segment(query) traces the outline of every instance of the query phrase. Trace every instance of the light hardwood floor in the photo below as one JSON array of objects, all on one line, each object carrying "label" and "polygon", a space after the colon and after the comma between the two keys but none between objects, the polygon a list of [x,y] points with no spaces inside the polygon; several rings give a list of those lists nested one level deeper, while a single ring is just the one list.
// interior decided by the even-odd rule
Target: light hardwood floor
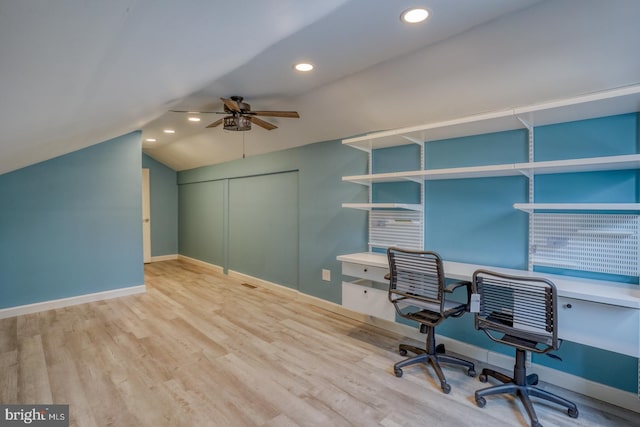
[{"label": "light hardwood floor", "polygon": [[[252,288],[202,267],[180,261],[168,261],[145,266],[147,293],[0,320],[0,403],[69,403],[72,426],[306,426],[526,426],[530,423],[519,400],[501,397],[488,398],[485,409],[474,405],[473,390],[486,386],[457,368],[443,368],[453,391],[447,396],[440,391],[432,371],[419,367],[406,368],[403,378],[394,377],[391,364],[403,358],[397,354],[397,344],[411,340],[304,303],[288,294],[261,287]],[[640,415],[553,387],[548,388],[577,402],[581,417],[571,420],[562,409],[540,402],[535,406],[544,426],[639,426]]]}]

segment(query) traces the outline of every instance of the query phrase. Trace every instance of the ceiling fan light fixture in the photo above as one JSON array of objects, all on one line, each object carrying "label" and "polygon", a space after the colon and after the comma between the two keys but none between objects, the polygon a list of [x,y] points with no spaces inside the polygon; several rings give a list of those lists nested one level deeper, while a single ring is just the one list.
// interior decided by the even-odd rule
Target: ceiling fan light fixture
[{"label": "ceiling fan light fixture", "polygon": [[223,130],[236,131],[246,131],[251,130],[251,121],[245,116],[240,115],[238,116],[230,116],[224,117],[223,126]]},{"label": "ceiling fan light fixture", "polygon": [[406,10],[402,13],[400,17],[402,22],[412,24],[419,23],[424,21],[428,18],[430,14],[428,10],[424,8],[412,8]]},{"label": "ceiling fan light fixture", "polygon": [[303,63],[298,63],[294,65],[294,69],[301,72],[308,72],[314,69],[314,65],[310,63],[306,63],[302,62]]}]

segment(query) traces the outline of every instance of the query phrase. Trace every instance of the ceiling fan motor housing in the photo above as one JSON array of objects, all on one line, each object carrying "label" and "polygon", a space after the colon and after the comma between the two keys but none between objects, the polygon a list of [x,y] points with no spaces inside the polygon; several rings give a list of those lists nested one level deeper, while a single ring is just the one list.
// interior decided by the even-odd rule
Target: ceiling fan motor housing
[{"label": "ceiling fan motor housing", "polygon": [[237,114],[230,116],[224,117],[223,122],[223,126],[224,130],[237,131],[246,131],[251,130],[251,123],[250,119],[244,116]]}]

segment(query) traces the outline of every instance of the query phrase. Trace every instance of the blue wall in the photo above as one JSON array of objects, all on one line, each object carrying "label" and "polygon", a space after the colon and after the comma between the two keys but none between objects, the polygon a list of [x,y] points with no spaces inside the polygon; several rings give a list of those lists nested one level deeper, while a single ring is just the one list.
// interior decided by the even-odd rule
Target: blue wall
[{"label": "blue wall", "polygon": [[[473,179],[458,179],[429,181],[425,182],[425,246],[440,253],[443,258],[452,261],[521,269],[527,269],[527,253],[528,219],[526,215],[514,209],[512,203],[527,202],[527,179],[523,176]],[[430,142],[425,145],[425,169],[431,169],[528,162],[528,138],[525,130],[512,131]]]},{"label": "blue wall", "polygon": [[142,156],[142,168],[149,168],[150,182],[151,237],[151,256],[173,255],[178,253],[178,197],[177,174],[174,170],[144,154]]},{"label": "blue wall", "polygon": [[141,204],[141,137],[138,131],[94,146],[0,176],[0,307],[4,308],[143,284]]}]

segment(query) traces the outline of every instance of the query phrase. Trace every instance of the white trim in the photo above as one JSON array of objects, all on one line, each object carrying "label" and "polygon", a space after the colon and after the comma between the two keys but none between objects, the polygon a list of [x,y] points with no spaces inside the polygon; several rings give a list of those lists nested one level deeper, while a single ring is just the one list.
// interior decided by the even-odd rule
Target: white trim
[{"label": "white trim", "polygon": [[[533,364],[531,370],[536,372],[547,383],[578,393],[636,412],[640,413],[640,405],[638,397],[635,393],[628,392],[538,364]],[[370,315],[355,312],[335,303],[297,291],[288,287],[230,270],[229,276],[277,291],[282,291],[306,302],[340,315],[418,340],[424,340],[424,336],[415,328],[399,323],[377,318]],[[509,371],[513,371],[514,357],[490,351],[480,347],[446,337],[438,335],[438,341],[444,344],[450,351],[492,366]]]},{"label": "white trim", "polygon": [[223,267],[193,258],[178,254],[178,260],[181,260],[187,262],[207,268],[212,269],[219,273],[223,273],[224,271]]},{"label": "white trim", "polygon": [[172,260],[176,260],[178,259],[178,255],[176,254],[170,254],[172,255],[153,256],[151,257],[150,262],[159,262]]},{"label": "white trim", "polygon": [[276,290],[296,294],[293,296],[304,295],[295,289],[261,279],[242,273],[238,272],[234,270],[229,270],[228,275],[233,278],[242,281],[251,282],[250,284],[259,286],[266,287]]},{"label": "white trim", "polygon": [[146,285],[141,285],[117,289],[94,293],[59,299],[0,309],[0,319],[29,314],[81,304],[105,300],[125,296],[138,294],[146,292]]}]

